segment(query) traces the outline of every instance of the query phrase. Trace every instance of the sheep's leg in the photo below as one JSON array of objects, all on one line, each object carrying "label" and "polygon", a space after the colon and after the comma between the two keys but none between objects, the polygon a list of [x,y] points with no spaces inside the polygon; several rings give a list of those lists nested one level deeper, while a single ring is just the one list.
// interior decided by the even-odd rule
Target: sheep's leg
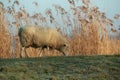
[{"label": "sheep's leg", "polygon": [[20,52],[20,58],[23,58],[23,54],[24,50],[25,47],[21,47]]},{"label": "sheep's leg", "polygon": [[28,51],[26,47],[25,49],[25,53],[28,59],[29,56],[30,58]]},{"label": "sheep's leg", "polygon": [[50,53],[49,55],[50,51],[50,47],[47,47],[47,54],[49,57]]},{"label": "sheep's leg", "polygon": [[43,48],[40,48],[40,52],[38,53],[38,57],[41,57],[43,52]]}]

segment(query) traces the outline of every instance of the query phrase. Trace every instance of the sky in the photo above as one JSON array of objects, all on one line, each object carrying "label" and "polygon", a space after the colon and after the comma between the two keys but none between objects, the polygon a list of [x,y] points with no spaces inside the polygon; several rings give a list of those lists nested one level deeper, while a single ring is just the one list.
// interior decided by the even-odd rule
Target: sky
[{"label": "sky", "polygon": [[115,15],[113,14],[119,13],[120,15],[120,0],[92,0],[92,3],[100,8],[100,10],[104,11],[106,13],[108,13],[106,14],[110,17],[113,17]]},{"label": "sky", "polygon": [[[53,8],[53,4],[57,4],[62,6],[63,7],[67,10],[69,10],[69,5],[67,0],[24,0],[19,0],[20,4],[21,2],[23,6],[24,5],[25,8],[30,12],[37,12],[38,11],[43,12],[47,9],[45,8]],[[91,0],[91,4],[99,7],[101,11],[102,10],[104,12],[106,12],[109,17],[113,17],[115,13],[120,13],[120,5],[119,7],[120,3],[120,0]],[[5,6],[11,5],[8,3],[8,0],[0,0],[0,1],[4,3]],[[37,1],[39,5],[39,9],[34,8],[35,4],[34,6],[33,3],[35,1],[36,3]],[[10,0],[13,1],[15,0]],[[79,0],[81,1],[83,0]]]}]

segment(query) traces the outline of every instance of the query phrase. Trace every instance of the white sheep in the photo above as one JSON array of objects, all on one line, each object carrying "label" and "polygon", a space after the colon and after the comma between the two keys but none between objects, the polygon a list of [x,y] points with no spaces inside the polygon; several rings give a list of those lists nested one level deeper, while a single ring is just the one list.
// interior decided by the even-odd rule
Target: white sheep
[{"label": "white sheep", "polygon": [[20,39],[21,47],[20,57],[22,58],[23,56],[23,51],[25,51],[25,53],[27,56],[28,58],[29,56],[29,55],[26,50],[26,48],[32,47],[35,48],[41,48],[43,50],[45,48],[49,47],[51,49],[55,49],[61,52],[65,55],[68,55],[70,49],[69,48],[68,41],[64,38],[66,37],[64,37],[55,29],[49,27],[45,27],[32,25],[27,25],[23,27],[22,26],[19,30],[19,33],[18,34]]}]

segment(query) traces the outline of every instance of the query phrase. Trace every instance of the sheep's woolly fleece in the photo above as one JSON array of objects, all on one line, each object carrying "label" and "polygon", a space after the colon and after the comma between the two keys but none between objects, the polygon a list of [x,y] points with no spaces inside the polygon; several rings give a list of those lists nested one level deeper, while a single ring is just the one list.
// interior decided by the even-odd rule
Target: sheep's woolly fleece
[{"label": "sheep's woolly fleece", "polygon": [[68,43],[66,39],[55,29],[48,27],[36,26],[28,25],[24,26],[26,27],[21,27],[19,30],[19,34],[18,34],[20,38],[20,40],[22,47],[31,47],[29,46],[34,47],[41,47],[46,46],[51,47],[60,51],[64,53],[68,50]]}]

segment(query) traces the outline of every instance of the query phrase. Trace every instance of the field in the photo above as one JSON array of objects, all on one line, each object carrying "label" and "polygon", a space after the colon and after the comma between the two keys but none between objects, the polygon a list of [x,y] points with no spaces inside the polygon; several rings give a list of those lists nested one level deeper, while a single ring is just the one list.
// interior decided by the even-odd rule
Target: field
[{"label": "field", "polygon": [[[6,0],[6,2],[2,1],[0,1],[0,80],[120,80],[120,30],[120,25],[119,23],[117,27],[115,23],[115,22],[119,22],[120,18],[120,14],[116,13],[112,19],[107,16],[107,13],[100,11],[99,7],[95,6],[92,5],[91,0],[67,0],[68,4],[69,10],[68,10],[62,6],[57,4],[53,4],[52,8],[48,8],[43,12],[37,11],[32,12],[33,14],[26,9],[25,6],[22,1],[16,0]],[[46,49],[41,57],[39,59],[37,53],[41,52],[40,51],[39,49],[29,48],[28,51],[30,55],[30,58],[25,58],[21,59],[20,56],[20,42],[18,34],[19,28],[24,26],[25,25],[40,25],[45,27],[47,26],[54,27],[62,36],[66,38],[70,46],[70,52],[68,56],[62,56],[58,51],[54,50],[51,51]],[[30,9],[34,9],[32,8],[34,7],[36,11],[38,8],[41,8],[38,1],[37,0],[32,2]],[[81,3],[81,5],[77,4]]]},{"label": "field", "polygon": [[0,80],[120,80],[120,55],[116,55],[112,56],[78,56],[60,57],[43,57],[39,58],[15,59],[0,59]]},{"label": "field", "polygon": [[[34,25],[40,25],[44,26],[49,25],[47,26],[55,27],[57,31],[61,33],[68,41],[70,46],[70,51],[69,56],[86,55],[119,55],[120,53],[120,48],[119,27],[117,26],[119,28],[116,28],[114,22],[119,21],[120,17],[120,15],[119,14],[115,14],[114,19],[109,19],[111,18],[107,17],[105,12],[100,11],[98,7],[96,6],[92,6],[90,2],[86,0],[68,0],[69,5],[68,6],[70,11],[67,11],[66,8],[63,7],[59,5],[54,4],[52,9],[49,8],[47,9],[43,12],[36,12],[35,10],[34,14],[31,15],[29,11],[27,11],[23,4],[22,5],[21,1],[15,0],[8,0],[9,5],[6,7],[8,8],[5,7],[7,4],[4,3],[4,1],[0,2],[0,24],[0,58],[19,58],[20,52],[20,41],[18,36],[18,32],[19,28],[27,24]],[[37,54],[33,54],[39,52],[39,50],[31,48],[29,50],[31,57],[38,57]],[[49,51],[44,52],[47,53],[51,53],[49,54],[45,54],[42,56],[60,56],[58,52],[54,51],[49,52]],[[34,8],[38,8],[39,5],[37,1],[35,3],[35,0],[31,6],[35,5],[34,6]],[[82,5],[78,5],[79,2],[82,2]],[[111,34],[113,34],[117,36],[111,36]],[[59,18],[60,20],[60,21],[58,20]],[[18,8],[17,10],[15,9]]]}]

